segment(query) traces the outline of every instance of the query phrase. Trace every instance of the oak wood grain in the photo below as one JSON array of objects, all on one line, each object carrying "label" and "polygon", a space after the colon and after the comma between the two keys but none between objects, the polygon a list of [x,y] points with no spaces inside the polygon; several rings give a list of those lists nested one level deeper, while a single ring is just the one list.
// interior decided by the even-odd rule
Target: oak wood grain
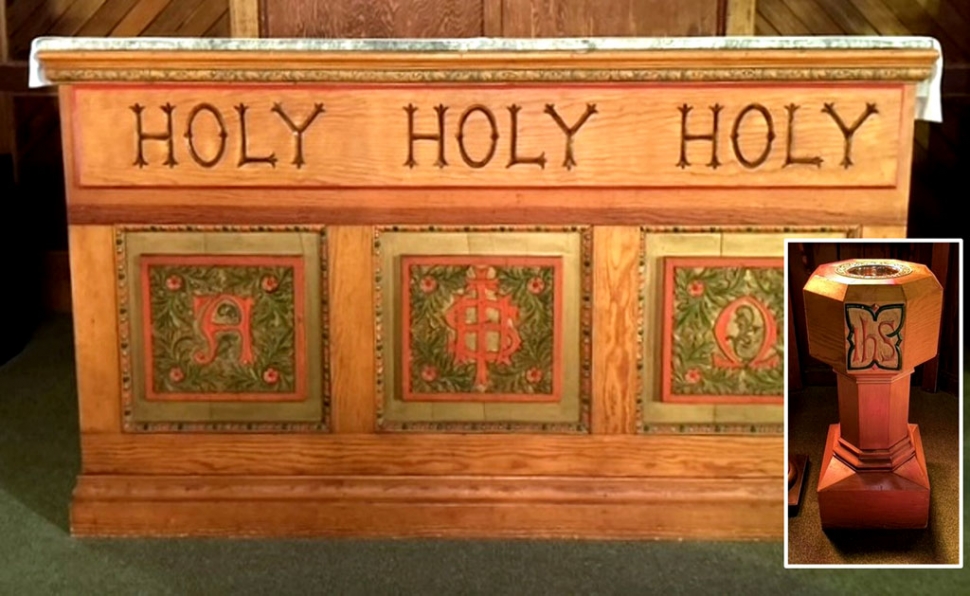
[{"label": "oak wood grain", "polygon": [[884,237],[904,237],[908,198],[902,189],[792,189],[778,190],[719,188],[678,189],[556,188],[510,189],[441,188],[437,189],[402,188],[391,191],[383,189],[200,189],[182,190],[152,189],[87,189],[74,186],[69,196],[68,215],[73,224],[130,223],[167,223],[256,224],[313,222],[334,225],[401,224],[513,224],[525,221],[552,224],[625,225],[713,225],[856,225],[867,222],[865,237],[883,233]]},{"label": "oak wood grain", "polygon": [[595,476],[655,478],[733,478],[774,477],[781,490],[782,437],[626,435],[571,436],[565,435],[460,435],[456,434],[306,435],[199,435],[190,437],[166,434],[138,435],[82,435],[82,449],[85,454],[85,474],[326,475],[364,474],[369,475],[436,475]]},{"label": "oak wood grain", "polygon": [[475,37],[483,35],[482,18],[482,0],[467,1],[460,0],[295,0],[284,3],[263,1],[260,6],[265,25],[264,37],[369,38],[440,38]]},{"label": "oak wood grain", "polygon": [[726,0],[695,0],[672,3],[661,0],[505,0],[503,15],[503,37],[578,37],[601,36],[671,36],[724,35],[723,11]]},{"label": "oak wood grain", "polygon": [[[377,88],[343,85],[270,88],[241,84],[210,86],[77,87],[73,98],[78,185],[88,187],[398,187],[402,186],[529,187],[543,186],[622,187],[893,187],[902,176],[899,153],[911,154],[900,145],[900,119],[912,113],[912,104],[904,102],[903,86],[802,86],[739,88],[694,85],[524,86],[515,90],[471,85],[434,89],[411,85]],[[848,144],[843,121],[859,124]],[[715,130],[717,140],[687,139],[689,135],[710,135]],[[303,124],[298,138],[292,131]],[[166,140],[145,135],[168,135]]]},{"label": "oak wood grain", "polygon": [[726,0],[726,21],[724,25],[724,34],[730,36],[751,36],[755,34],[756,18],[756,0]]},{"label": "oak wood grain", "polygon": [[119,370],[116,281],[114,267],[114,232],[111,226],[69,226],[69,247],[73,293],[73,314],[80,425],[82,432],[119,432],[121,423],[120,399],[121,383]]},{"label": "oak wood grain", "polygon": [[230,29],[232,37],[243,38],[255,38],[260,37],[260,0],[229,0],[230,25]]},{"label": "oak wood grain", "polygon": [[591,410],[591,429],[594,434],[631,434],[636,432],[636,403],[640,388],[638,365],[639,345],[639,306],[641,234],[638,227],[602,227],[593,229],[593,303],[592,352],[593,388]]},{"label": "oak wood grain", "polygon": [[329,347],[333,405],[332,418],[334,433],[365,433],[374,431],[376,402],[375,369],[375,351],[373,271],[372,252],[374,233],[372,228],[364,226],[342,226],[329,228],[327,241],[330,296],[330,303],[335,309],[330,321]]},{"label": "oak wood grain", "polygon": [[258,477],[107,477],[81,476],[71,514],[71,532],[77,536],[342,536],[426,537],[746,539],[780,537],[782,530],[779,479],[715,480],[686,479],[645,481],[638,479],[585,478],[407,477],[274,478]]}]

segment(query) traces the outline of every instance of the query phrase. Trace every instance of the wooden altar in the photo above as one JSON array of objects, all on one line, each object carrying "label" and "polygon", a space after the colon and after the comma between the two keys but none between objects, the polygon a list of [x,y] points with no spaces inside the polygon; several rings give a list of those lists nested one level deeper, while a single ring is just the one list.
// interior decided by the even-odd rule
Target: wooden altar
[{"label": "wooden altar", "polygon": [[76,535],[330,535],[564,537],[781,537],[786,489],[783,438],[784,237],[904,237],[917,86],[929,78],[939,52],[929,38],[735,40],[134,40],[46,39],[34,44],[35,82],[59,84],[67,176],[82,458],[70,519]]}]

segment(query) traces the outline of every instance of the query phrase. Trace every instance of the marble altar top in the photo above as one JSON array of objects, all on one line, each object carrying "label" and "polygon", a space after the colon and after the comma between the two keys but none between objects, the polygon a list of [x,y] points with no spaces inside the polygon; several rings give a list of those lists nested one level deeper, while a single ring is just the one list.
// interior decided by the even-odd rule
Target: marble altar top
[{"label": "marble altar top", "polygon": [[690,37],[648,38],[624,37],[519,39],[515,38],[413,39],[327,39],[159,38],[142,37],[134,38],[41,37],[33,40],[30,61],[30,87],[41,87],[51,84],[44,74],[43,67],[38,58],[39,52],[76,51],[204,51],[331,52],[385,53],[390,52],[446,52],[465,53],[488,52],[553,52],[590,53],[600,51],[654,51],[715,50],[721,51],[786,49],[807,51],[816,50],[935,49],[939,56],[929,78],[918,84],[916,119],[941,122],[940,87],[942,72],[942,51],[938,40],[928,37],[820,36],[795,37]]}]

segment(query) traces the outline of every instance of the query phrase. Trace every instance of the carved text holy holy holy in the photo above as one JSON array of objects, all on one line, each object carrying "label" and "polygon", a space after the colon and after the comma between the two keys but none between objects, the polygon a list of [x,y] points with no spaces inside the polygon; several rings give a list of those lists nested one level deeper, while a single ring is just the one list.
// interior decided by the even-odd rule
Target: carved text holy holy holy
[{"label": "carved text holy holy holy", "polygon": [[[412,169],[426,165],[417,159],[416,150],[420,143],[434,145],[436,159],[426,164],[439,168],[453,166],[480,169],[490,166],[547,168],[547,150],[527,152],[520,148],[524,122],[545,117],[561,134],[561,167],[570,170],[580,165],[575,146],[585,127],[599,114],[596,104],[587,103],[581,112],[559,108],[553,103],[528,111],[515,103],[497,109],[477,103],[460,109],[440,104],[423,110],[411,103],[403,107],[407,125],[402,165]],[[269,125],[279,126],[291,137],[290,164],[299,170],[309,163],[305,142],[306,134],[327,114],[322,102],[305,109],[286,108],[278,101],[268,110],[276,124],[268,123],[260,112],[241,102],[232,108],[235,119],[213,104],[203,102],[191,105],[183,122],[176,126],[177,106],[167,103],[158,107],[164,119],[148,118],[145,106],[136,103],[128,108],[134,113],[134,164],[140,168],[151,165],[145,151],[147,142],[163,143],[166,150],[162,164],[171,167],[179,165],[183,155],[201,168],[213,168],[227,159],[237,167],[276,167],[281,146],[254,147],[252,113],[260,114],[256,129]],[[680,119],[679,158],[675,165],[683,170],[697,165],[689,157],[710,150],[703,167],[717,169],[731,158],[744,168],[753,170],[762,167],[777,149],[784,152],[783,168],[797,165],[823,168],[823,156],[796,152],[798,113],[802,106],[788,103],[780,115],[757,103],[749,103],[727,117],[721,104],[708,105],[709,114],[706,118],[695,112],[695,107],[685,103],[678,107]],[[864,110],[845,119],[834,103],[824,103],[821,110],[842,137],[842,153],[839,165],[846,169],[853,165],[852,144],[856,132],[878,111],[874,103],[867,103]],[[776,120],[787,121],[784,147],[776,147]],[[236,158],[227,155],[231,132],[236,134]],[[730,125],[730,150],[723,148],[724,125]],[[508,148],[500,154],[499,147],[504,144]],[[209,137],[204,144],[199,138]]]}]

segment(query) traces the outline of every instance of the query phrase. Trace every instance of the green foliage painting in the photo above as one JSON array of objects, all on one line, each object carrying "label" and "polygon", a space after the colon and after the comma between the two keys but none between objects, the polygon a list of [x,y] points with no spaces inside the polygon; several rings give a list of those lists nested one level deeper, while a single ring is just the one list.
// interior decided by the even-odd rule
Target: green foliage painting
[{"label": "green foliage painting", "polygon": [[723,258],[724,264],[719,266],[712,260],[669,259],[668,265],[667,309],[669,340],[665,384],[668,397],[713,397],[724,402],[754,400],[783,395],[783,352],[784,276],[782,265],[770,266],[772,259],[756,260]]},{"label": "green foliage painting", "polygon": [[298,328],[297,317],[302,297],[297,266],[290,257],[144,257],[161,261],[143,263],[143,291],[146,296],[145,326],[149,336],[150,393],[161,399],[182,396],[218,399],[219,394],[243,399],[248,394],[291,394],[298,390],[300,352],[297,344],[303,329]]},{"label": "green foliage painting", "polygon": [[543,401],[559,399],[559,355],[556,343],[560,331],[560,262],[558,258],[527,257],[404,257],[405,304],[403,315],[405,319],[405,399],[442,399],[492,401]]}]

